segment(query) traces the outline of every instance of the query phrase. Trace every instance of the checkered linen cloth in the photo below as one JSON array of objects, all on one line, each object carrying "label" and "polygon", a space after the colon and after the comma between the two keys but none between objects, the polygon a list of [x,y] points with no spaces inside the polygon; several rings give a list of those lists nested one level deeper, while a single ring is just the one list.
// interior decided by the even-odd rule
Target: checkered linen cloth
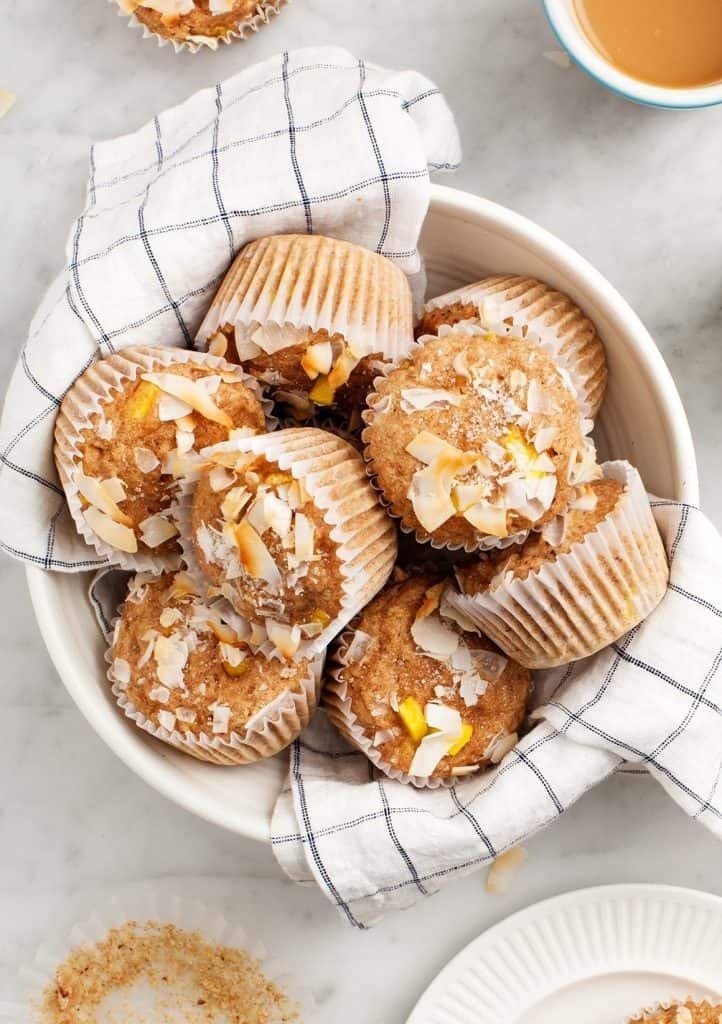
[{"label": "checkered linen cloth", "polygon": [[422,791],[376,775],[367,760],[347,746],[320,714],[292,748],[288,784],[277,803],[272,824],[273,850],[284,869],[297,882],[315,882],[352,925],[366,928],[389,910],[405,908],[436,891],[447,881],[477,869],[551,822],[585,792],[628,760],[648,770],[685,811],[722,838],[722,538],[698,509],[672,501],[653,500],[654,512],[670,559],[671,577],[668,593],[651,617],[613,646],[571,667],[540,675],[541,703],[533,713],[536,725],[496,769],[464,781],[449,789]]},{"label": "checkered linen cloth", "polygon": [[68,387],[93,360],[133,344],[191,345],[194,334],[231,260],[245,243],[260,236],[288,232],[312,232],[344,238],[386,255],[411,274],[420,270],[417,241],[429,202],[429,171],[451,168],[461,159],[455,122],[443,98],[431,82],[414,72],[392,72],[368,65],[338,47],[303,49],[261,63],[163,113],[135,133],[91,147],[86,206],[72,228],[67,247],[67,265],[47,293],[35,317],[10,384],[0,431],[0,544],[10,554],[50,570],[79,571],[104,564],[83,542],[70,521],[52,463],[52,433],[57,410]]}]

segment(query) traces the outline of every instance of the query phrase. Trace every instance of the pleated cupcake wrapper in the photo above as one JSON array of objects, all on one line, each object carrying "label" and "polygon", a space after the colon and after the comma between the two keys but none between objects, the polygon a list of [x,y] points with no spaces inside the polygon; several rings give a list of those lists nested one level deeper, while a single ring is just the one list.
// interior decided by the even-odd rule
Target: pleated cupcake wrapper
[{"label": "pleated cupcake wrapper", "polygon": [[228,30],[224,36],[215,37],[205,36],[194,36],[181,41],[169,39],[154,32],[144,23],[120,0],[109,0],[115,7],[119,16],[126,18],[129,28],[142,30],[142,38],[154,38],[160,48],[172,43],[175,53],[188,52],[193,54],[204,48],[217,50],[220,43],[230,44],[237,39],[244,39],[250,34],[258,31],[291,0],[258,0],[255,13],[251,17],[239,22],[238,26]]},{"label": "pleated cupcake wrapper", "polygon": [[[38,1024],[40,1017],[36,1008],[48,986],[54,983],[56,970],[75,949],[103,941],[112,929],[121,927],[131,921],[170,924],[188,932],[199,932],[207,942],[243,950],[256,960],[263,974],[286,993],[290,1001],[299,1004],[300,1019],[310,1020],[315,1010],[315,1002],[311,993],[300,979],[296,979],[286,965],[270,954],[262,942],[252,937],[243,926],[228,919],[220,909],[203,901],[188,898],[181,883],[162,885],[156,882],[145,882],[133,887],[133,891],[97,900],[93,913],[61,933],[45,939],[30,962],[21,966],[8,980],[9,986],[0,1003],[0,1023],[5,1024]],[[179,1008],[179,1019],[186,1019],[184,1012],[192,1013],[197,1007]],[[103,1014],[98,1024],[110,1024],[110,1014]]]},{"label": "pleated cupcake wrapper", "polygon": [[649,615],[665,594],[668,575],[666,556],[639,473],[626,462],[606,462],[602,467],[605,476],[625,484],[628,489],[611,513],[570,550],[523,579],[517,578],[474,596],[449,594],[449,601],[472,620],[504,652],[528,668],[548,668],[581,659],[607,646]]},{"label": "pleated cupcake wrapper", "polygon": [[449,292],[428,302],[425,309],[434,310],[458,303],[477,306],[480,320],[487,329],[501,336],[514,335],[539,344],[569,375],[585,418],[593,419],[602,403],[606,387],[607,371],[603,345],[593,324],[569,298],[541,282],[529,280],[526,288],[519,290],[525,279],[497,276]]},{"label": "pleated cupcake wrapper", "polygon": [[74,475],[82,459],[83,440],[81,432],[92,427],[91,418],[129,381],[135,381],[140,374],[159,370],[178,363],[188,362],[220,372],[231,373],[260,399],[269,429],[274,429],[276,421],[272,414],[272,403],[263,397],[257,382],[237,366],[217,357],[184,349],[152,347],[133,347],[99,361],[86,372],[64,399],[55,427],[55,461],[71,515],[78,531],[85,541],[112,564],[131,571],[148,571],[156,574],[181,568],[181,553],[162,557],[140,552],[129,554],[118,550],[99,538],[86,522]]},{"label": "pleated cupcake wrapper", "polygon": [[[374,380],[374,385],[367,398],[367,407],[361,415],[366,426],[361,433],[361,439],[364,445],[363,457],[366,464],[366,470],[372,485],[378,494],[381,503],[390,517],[396,521],[399,528],[403,533],[412,536],[419,544],[428,544],[436,550],[463,551],[470,553],[508,547],[514,544],[522,543],[528,535],[528,531],[519,532],[506,538],[500,538],[480,536],[477,541],[460,544],[446,543],[434,538],[419,526],[415,527],[404,520],[402,513],[396,511],[391,500],[387,497],[380,484],[373,460],[369,453],[368,444],[369,435],[368,428],[373,425],[379,404],[384,402],[385,395],[378,391],[395,367],[390,366]],[[454,329],[454,333],[460,332],[475,335],[480,333],[478,326],[465,322]],[[411,346],[408,355],[422,346],[431,336],[423,336]]]},{"label": "pleated cupcake wrapper", "polygon": [[[318,654],[310,660],[308,673],[299,690],[286,690],[252,716],[242,733],[231,732],[228,739],[203,733],[199,736],[177,729],[169,730],[151,721],[136,707],[127,695],[126,686],[116,678],[113,668],[112,644],[106,651],[105,658],[108,665],[107,676],[111,684],[111,690],[125,716],[146,733],[202,761],[229,766],[250,764],[277,754],[288,746],[308,724],[317,706],[320,694],[324,655]],[[113,624],[114,631],[119,618]],[[260,653],[254,657],[266,657]]]},{"label": "pleated cupcake wrapper", "polygon": [[347,685],[340,677],[341,670],[348,665],[346,654],[354,638],[356,631],[352,623],[339,637],[331,656],[333,663],[331,667],[327,666],[322,702],[327,716],[350,744],[362,752],[377,769],[391,779],[420,788],[434,789],[452,786],[460,781],[461,777],[442,778],[413,776],[392,765],[382,757],[380,750],[376,748],[353,712]]},{"label": "pleated cupcake wrapper", "polygon": [[197,347],[205,348],[210,338],[225,324],[235,327],[237,346],[252,340],[252,335],[259,326],[270,324],[289,330],[289,346],[300,343],[299,332],[327,331],[329,335],[341,335],[359,356],[381,353],[384,358],[397,361],[406,355],[413,343],[412,297],[406,276],[396,265],[382,257],[358,246],[321,236],[276,236],[259,240],[242,250],[229,270],[199,330],[196,340]]},{"label": "pleated cupcake wrapper", "polygon": [[[330,535],[336,546],[344,581],[340,612],[318,636],[303,642],[296,657],[310,657],[322,651],[344,627],[382,588],[392,573],[397,553],[396,533],[367,479],[360,456],[348,443],[328,433],[312,428],[291,428],[270,434],[240,439],[219,445],[214,449],[261,455],[303,483],[305,490],[331,529]],[[190,521],[194,482],[190,481],[182,487],[174,510],[181,528],[184,556],[189,570],[195,579],[202,581],[204,576],[192,547]],[[270,642],[260,649],[269,653],[274,650]]]}]

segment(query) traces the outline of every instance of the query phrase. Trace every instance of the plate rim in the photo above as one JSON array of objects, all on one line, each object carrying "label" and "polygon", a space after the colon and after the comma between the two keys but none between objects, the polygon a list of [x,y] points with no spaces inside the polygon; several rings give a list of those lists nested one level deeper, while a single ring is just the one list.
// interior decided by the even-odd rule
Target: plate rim
[{"label": "plate rim", "polygon": [[647,898],[675,896],[717,910],[722,918],[722,896],[702,890],[665,883],[645,883],[632,882],[603,884],[584,887],[556,894],[523,907],[493,924],[460,949],[438,972],[419,996],[404,1024],[425,1024],[429,1019],[428,1014],[435,1009],[433,1001],[440,991],[444,991],[450,980],[456,977],[487,948],[517,932],[536,918],[541,918],[551,908],[560,909],[566,904],[573,904],[601,898]]}]

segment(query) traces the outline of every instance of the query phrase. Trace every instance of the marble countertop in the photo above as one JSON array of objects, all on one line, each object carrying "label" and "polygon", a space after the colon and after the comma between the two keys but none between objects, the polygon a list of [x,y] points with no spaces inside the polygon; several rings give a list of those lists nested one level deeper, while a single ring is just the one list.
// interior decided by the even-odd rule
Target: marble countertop
[{"label": "marble countertop", "polygon": [[[416,67],[440,84],[457,115],[465,151],[463,168],[448,183],[479,193],[524,213],[576,247],[626,296],[655,336],[685,400],[697,446],[704,507],[722,526],[722,489],[718,451],[722,430],[722,269],[721,108],[680,113],[642,109],[606,93],[577,70],[561,68],[543,55],[556,47],[537,0],[366,0],[298,0],[256,38],[218,52],[179,57],[130,31],[104,0],[25,0],[5,12],[0,40],[0,86],[17,93],[17,105],[0,124],[2,380],[8,376],[37,300],[60,265],[66,232],[81,203],[89,141],[130,130],[188,93],[287,46],[334,42],[383,65]],[[531,902],[571,888],[618,881],[658,881],[722,892],[719,845],[698,825],[688,820],[649,778],[615,776],[529,844],[529,859],[506,897],[487,896],[480,874],[455,883],[421,907],[388,920],[366,935],[349,930],[319,894],[286,883],[267,848],[225,833],[166,802],[126,769],[91,731],[56,678],[34,623],[22,567],[4,560],[0,563],[3,741],[0,745],[0,997],[21,962],[50,930],[75,919],[104,897],[144,879],[175,880],[244,921],[311,981],[319,1001],[318,1023],[401,1024],[422,989],[450,956],[490,924]]]}]

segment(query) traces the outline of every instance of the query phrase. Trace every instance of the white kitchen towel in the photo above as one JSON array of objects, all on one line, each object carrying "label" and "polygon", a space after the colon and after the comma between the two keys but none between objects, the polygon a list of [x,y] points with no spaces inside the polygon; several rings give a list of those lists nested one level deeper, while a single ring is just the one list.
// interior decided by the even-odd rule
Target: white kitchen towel
[{"label": "white kitchen towel", "polygon": [[544,703],[532,714],[536,724],[495,769],[446,789],[418,790],[379,776],[362,754],[352,751],[320,714],[292,747],[289,778],[272,817],[272,842],[278,860],[294,881],[315,882],[352,925],[366,928],[389,910],[404,908],[437,891],[446,881],[480,868],[554,820],[580,796],[627,760],[647,769],[686,812],[722,836],[722,539],[700,510],[677,502],[653,499],[654,512],[670,559],[671,577],[666,598],[647,621],[601,653],[541,679]]},{"label": "white kitchen towel", "polygon": [[418,238],[429,200],[429,171],[454,168],[461,156],[454,119],[438,89],[426,78],[412,71],[389,71],[369,65],[337,47],[298,49],[263,62],[161,114],[135,133],[92,146],[85,208],[69,232],[65,268],[48,291],[34,319],[9,386],[0,432],[0,544],[10,554],[50,570],[81,571],[105,562],[79,538],[69,518],[52,460],[52,433],[57,410],[68,387],[93,360],[133,344],[192,345],[194,334],[232,258],[246,242],[265,235],[289,232],[319,233],[350,240],[395,260],[410,275],[419,271]]}]

